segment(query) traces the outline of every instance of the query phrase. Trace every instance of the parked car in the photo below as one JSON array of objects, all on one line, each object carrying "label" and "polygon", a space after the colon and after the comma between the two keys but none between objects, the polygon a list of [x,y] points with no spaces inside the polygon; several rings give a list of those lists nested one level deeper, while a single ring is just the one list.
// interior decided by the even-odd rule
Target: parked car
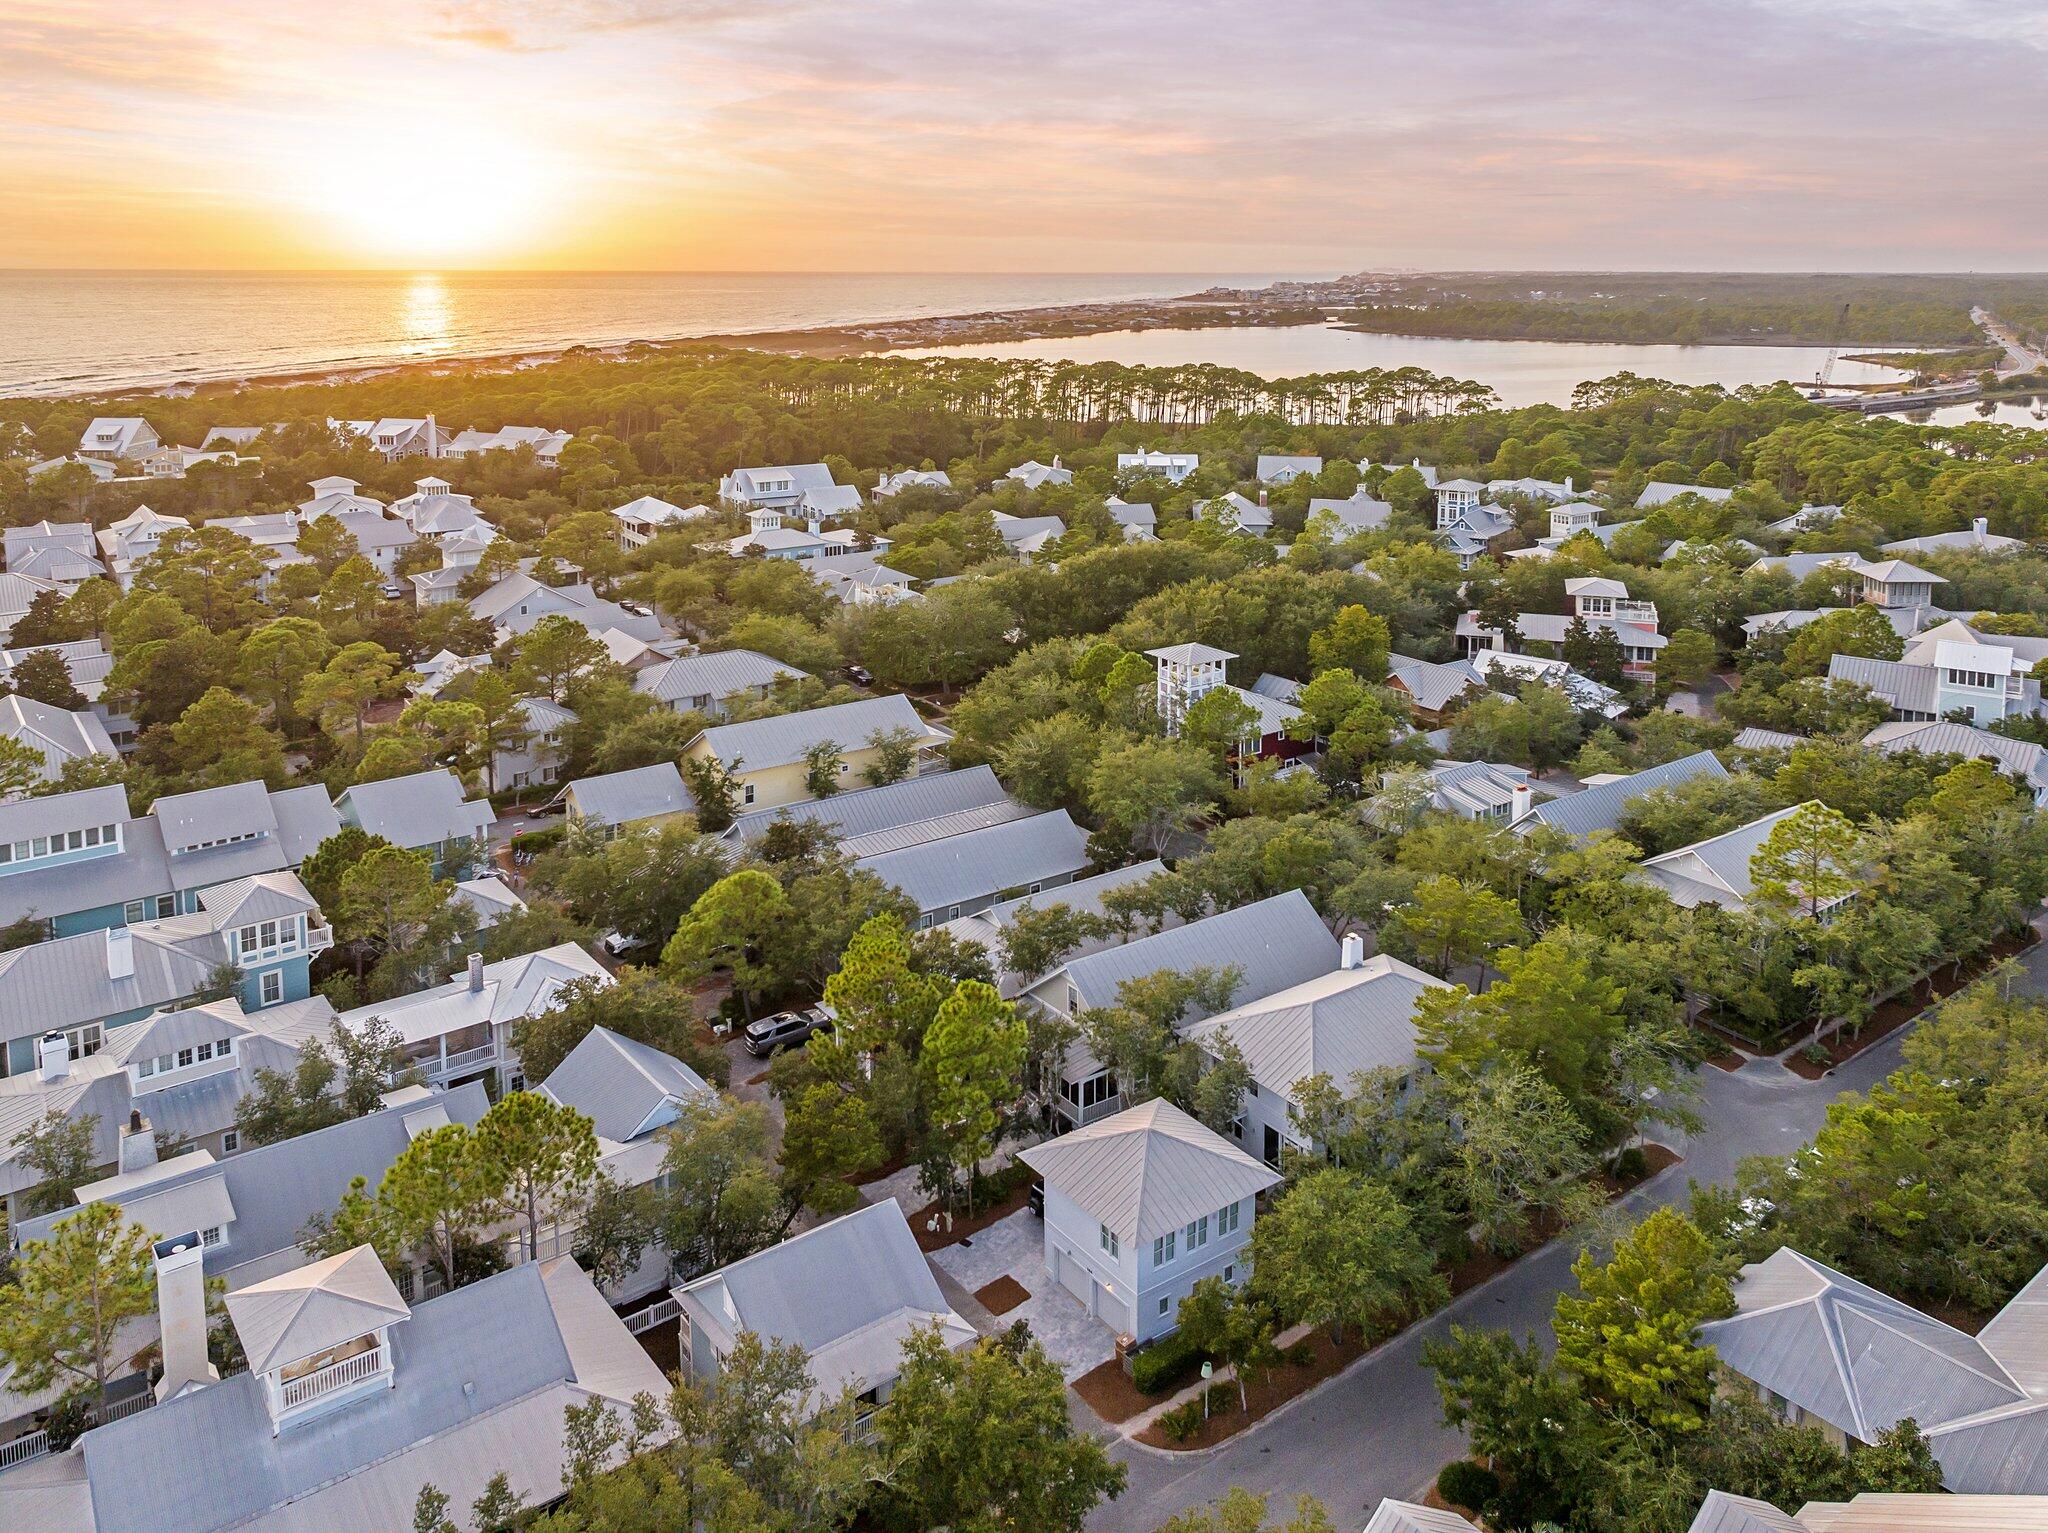
[{"label": "parked car", "polygon": [[621,958],[632,952],[649,945],[647,939],[615,930],[605,933],[600,940],[600,944],[606,953],[615,958]]},{"label": "parked car", "polygon": [[851,665],[847,668],[847,674],[854,683],[861,686],[873,686],[874,679],[872,674],[867,668],[857,665]]},{"label": "parked car", "polygon": [[764,1057],[782,1049],[797,1047],[807,1042],[814,1033],[831,1029],[832,1020],[822,1008],[812,1007],[801,1010],[784,1011],[752,1022],[744,1028],[743,1043],[748,1052],[757,1057]]},{"label": "parked car", "polygon": [[383,596],[388,599],[400,599],[404,594],[404,587],[396,581],[388,581],[383,584],[380,589]]}]

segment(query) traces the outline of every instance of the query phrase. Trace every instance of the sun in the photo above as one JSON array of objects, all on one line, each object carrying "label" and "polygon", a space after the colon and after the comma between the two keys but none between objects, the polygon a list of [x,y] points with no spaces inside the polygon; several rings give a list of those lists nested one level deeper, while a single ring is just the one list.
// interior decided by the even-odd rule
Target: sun
[{"label": "sun", "polygon": [[507,257],[546,224],[560,178],[554,158],[514,132],[467,124],[425,124],[409,121],[349,132],[344,163],[330,159],[318,186],[293,188],[299,202],[343,244],[337,255],[411,266],[427,266]]}]

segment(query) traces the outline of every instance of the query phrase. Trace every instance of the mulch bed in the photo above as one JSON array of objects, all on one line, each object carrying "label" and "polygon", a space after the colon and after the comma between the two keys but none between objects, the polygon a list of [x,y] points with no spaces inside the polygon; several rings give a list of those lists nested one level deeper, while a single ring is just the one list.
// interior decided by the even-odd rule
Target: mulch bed
[{"label": "mulch bed", "polygon": [[[949,1228],[942,1214],[940,1205],[936,1200],[908,1215],[911,1228],[921,1251],[928,1253],[962,1241],[1024,1207],[1030,1191],[1028,1183],[1018,1187],[1001,1199],[984,1207],[971,1216],[955,1215]],[[936,1218],[938,1227],[929,1230],[926,1225]]]},{"label": "mulch bed", "polygon": [[770,1077],[770,1071],[765,1069],[746,1079],[743,1083],[749,1086],[757,1086],[766,1083]]},{"label": "mulch bed", "polygon": [[2032,947],[2040,938],[2032,931],[2002,939],[1963,966],[1960,975],[1946,974],[1925,979],[1878,1007],[1857,1035],[1836,1031],[1819,1044],[1827,1059],[1816,1063],[1803,1057],[1803,1049],[1785,1058],[1785,1066],[1806,1080],[1818,1080],[1838,1066],[1880,1042],[1918,1016],[1936,1002],[1968,986],[1991,967]]},{"label": "mulch bed", "polygon": [[[1358,1327],[1351,1326],[1343,1343],[1334,1342],[1326,1329],[1318,1328],[1301,1345],[1307,1349],[1306,1362],[1282,1364],[1248,1386],[1249,1410],[1238,1410],[1236,1384],[1224,1386],[1208,1420],[1187,1441],[1173,1442],[1155,1423],[1136,1435],[1138,1442],[1172,1451],[1196,1451],[1215,1446],[1251,1426],[1283,1404],[1338,1373],[1363,1356],[1367,1347]],[[1228,1404],[1220,1397],[1226,1392]]]},{"label": "mulch bed", "polygon": [[974,1292],[973,1297],[994,1315],[1005,1314],[1023,1304],[1032,1295],[1013,1277],[1006,1273]]},{"label": "mulch bed", "polygon": [[1640,1147],[1647,1167],[1642,1174],[1625,1180],[1616,1179],[1604,1170],[1596,1175],[1596,1180],[1612,1197],[1619,1196],[1642,1184],[1662,1171],[1680,1162],[1681,1158],[1676,1151],[1660,1143],[1646,1141]]},{"label": "mulch bed", "polygon": [[1113,1357],[1073,1380],[1069,1386],[1097,1416],[1107,1423],[1122,1424],[1161,1402],[1159,1397],[1145,1395],[1136,1388],[1119,1360]]}]

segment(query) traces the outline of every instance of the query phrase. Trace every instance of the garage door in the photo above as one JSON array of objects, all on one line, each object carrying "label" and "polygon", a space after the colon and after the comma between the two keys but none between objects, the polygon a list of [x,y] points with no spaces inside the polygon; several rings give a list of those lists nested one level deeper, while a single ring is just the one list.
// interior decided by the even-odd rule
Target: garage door
[{"label": "garage door", "polygon": [[1091,1275],[1084,1269],[1076,1258],[1064,1251],[1057,1251],[1060,1282],[1092,1315],[1095,1311],[1094,1298],[1095,1282]]}]

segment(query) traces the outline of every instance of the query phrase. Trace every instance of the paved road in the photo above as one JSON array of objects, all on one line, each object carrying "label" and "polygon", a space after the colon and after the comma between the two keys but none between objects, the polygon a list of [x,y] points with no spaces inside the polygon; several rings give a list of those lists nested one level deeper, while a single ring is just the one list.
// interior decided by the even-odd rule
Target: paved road
[{"label": "paved road", "polygon": [[[1535,1253],[1397,1338],[1338,1378],[1210,1455],[1170,1455],[1119,1440],[1112,1453],[1130,1468],[1130,1487],[1123,1497],[1098,1509],[1088,1526],[1103,1533],[1150,1533],[1177,1510],[1209,1504],[1237,1484],[1268,1495],[1276,1511],[1304,1491],[1323,1499],[1339,1528],[1361,1524],[1383,1497],[1414,1496],[1461,1447],[1461,1437],[1444,1426],[1432,1377],[1419,1361],[1422,1344],[1457,1323],[1538,1332],[1546,1337],[1555,1295],[1572,1284],[1568,1269],[1576,1252],[1567,1241]],[[1661,1203],[1685,1204],[1690,1180],[1729,1182],[1739,1156],[1765,1151],[1791,1151],[1812,1139],[1830,1102],[1843,1090],[1864,1089],[1897,1066],[1900,1031],[1819,1082],[1808,1082],[1770,1061],[1752,1061],[1734,1074],[1703,1066],[1700,1105],[1707,1124],[1700,1135],[1679,1145],[1686,1159],[1629,1195],[1625,1203],[1639,1215]],[[2048,949],[2036,947],[2026,960],[2038,986],[2048,990]]]},{"label": "paved road", "polygon": [[1972,318],[1993,342],[2001,346],[2007,355],[1995,371],[2002,375],[2048,368],[2048,357],[2026,345],[2012,328],[1992,313],[1980,307],[1972,310]]}]

